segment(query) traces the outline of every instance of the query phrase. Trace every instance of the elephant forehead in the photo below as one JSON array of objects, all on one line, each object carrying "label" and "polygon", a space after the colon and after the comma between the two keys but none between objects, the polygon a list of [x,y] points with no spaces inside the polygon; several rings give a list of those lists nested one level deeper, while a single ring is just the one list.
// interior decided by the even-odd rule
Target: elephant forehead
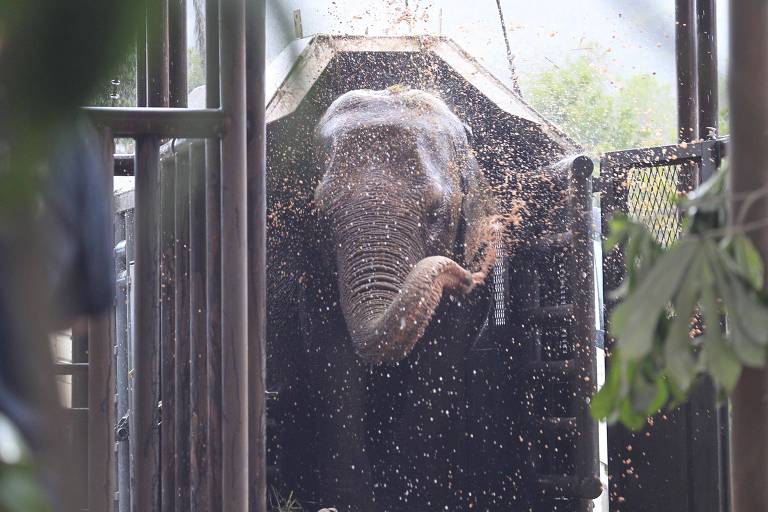
[{"label": "elephant forehead", "polygon": [[363,128],[371,129],[384,128],[416,133],[442,133],[464,138],[464,130],[461,122],[440,99],[426,92],[414,90],[399,92],[359,90],[347,93],[338,98],[328,109],[318,125],[319,137],[333,139],[351,131]]}]

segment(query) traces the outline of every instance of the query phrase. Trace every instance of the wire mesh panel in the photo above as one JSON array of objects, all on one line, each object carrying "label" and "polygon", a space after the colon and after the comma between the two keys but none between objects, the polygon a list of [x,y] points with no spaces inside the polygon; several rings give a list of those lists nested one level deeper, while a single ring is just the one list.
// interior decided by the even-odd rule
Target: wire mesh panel
[{"label": "wire mesh panel", "polygon": [[641,168],[635,168],[628,170],[628,212],[631,217],[645,224],[656,239],[663,246],[668,246],[676,237],[679,231],[680,225],[676,202],[680,172],[680,167],[685,164],[672,164]]}]

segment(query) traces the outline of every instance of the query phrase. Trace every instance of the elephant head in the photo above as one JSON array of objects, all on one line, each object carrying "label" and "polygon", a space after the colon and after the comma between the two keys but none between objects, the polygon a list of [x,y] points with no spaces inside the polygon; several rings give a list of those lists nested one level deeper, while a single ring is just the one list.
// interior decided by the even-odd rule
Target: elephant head
[{"label": "elephant head", "polygon": [[336,267],[342,312],[357,354],[366,362],[377,364],[398,361],[407,356],[424,333],[445,291],[454,295],[466,294],[483,282],[495,258],[495,245],[502,231],[493,196],[473,154],[468,129],[440,98],[419,90],[388,89],[383,91],[361,90],[346,93],[333,102],[319,122],[315,135],[320,178],[314,197],[319,217],[327,230],[321,242],[327,261]]}]

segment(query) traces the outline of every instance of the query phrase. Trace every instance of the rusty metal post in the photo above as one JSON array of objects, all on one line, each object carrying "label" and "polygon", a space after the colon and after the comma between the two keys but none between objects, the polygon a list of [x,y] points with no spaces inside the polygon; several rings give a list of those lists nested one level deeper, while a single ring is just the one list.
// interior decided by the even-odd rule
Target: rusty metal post
[{"label": "rusty metal post", "polygon": [[250,474],[249,511],[254,512],[266,512],[267,500],[266,456],[266,351],[266,208],[266,134],[265,111],[265,75],[266,47],[265,0],[252,0],[247,6],[246,60],[247,88],[247,111],[250,122],[247,153],[248,221],[248,325],[249,425],[249,464]]},{"label": "rusty metal post", "polygon": [[246,153],[246,119],[245,26],[246,12],[244,0],[223,0],[220,5],[220,70],[221,106],[231,119],[231,129],[221,142],[221,276],[222,420],[223,461],[222,478],[223,511],[246,512],[248,505],[248,452],[248,340],[247,293],[248,259]]},{"label": "rusty metal post", "polygon": [[206,324],[206,264],[205,215],[205,155],[203,142],[190,143],[189,153],[190,171],[189,190],[190,204],[189,208],[190,242],[189,264],[190,278],[190,391],[191,412],[190,432],[191,450],[190,511],[195,512],[205,512],[211,509],[209,505],[207,444],[207,420],[208,402]]},{"label": "rusty metal post", "polygon": [[175,359],[176,355],[175,308],[175,204],[176,174],[175,163],[167,158],[160,164],[160,248],[161,252],[160,293],[160,362],[161,400],[162,404],[160,432],[161,440],[160,468],[161,486],[161,511],[166,512],[173,512],[175,508],[176,485],[175,480],[175,458],[174,454],[176,429],[175,412]]},{"label": "rusty metal post", "polygon": [[[757,223],[757,227],[748,232],[764,260],[768,260],[768,226],[764,223],[768,217],[768,175],[765,171],[768,142],[768,29],[765,24],[768,17],[768,4],[763,0],[738,0],[730,3],[730,63],[731,147],[729,151],[731,166],[731,220],[736,222],[743,217],[743,224]],[[768,368],[745,368],[732,397],[731,466],[732,512],[750,512],[768,509],[768,486],[766,482],[766,468],[768,464]],[[743,226],[732,226],[737,230]]]},{"label": "rusty metal post", "polygon": [[134,449],[135,479],[132,494],[136,499],[132,504],[135,512],[159,510],[159,487],[160,483],[158,422],[160,318],[159,287],[159,239],[157,225],[159,210],[159,141],[150,137],[136,139],[135,218],[136,246],[135,273],[136,277],[135,288],[136,303],[135,308],[135,338],[134,351],[135,373],[135,433],[131,434],[135,442],[130,446]]},{"label": "rusty metal post", "polygon": [[174,413],[176,417],[176,441],[173,454],[176,460],[176,510],[180,512],[189,510],[190,445],[189,436],[189,300],[189,152],[181,151],[173,155],[176,168],[176,228],[174,240],[176,264],[174,281],[176,293],[176,355],[175,359],[176,367],[176,389],[174,407]]},{"label": "rusty metal post", "polygon": [[137,107],[147,107],[147,39],[146,10],[147,6],[145,1],[141,1],[137,7],[144,11],[143,21],[140,25],[136,38],[136,85]]},{"label": "rusty metal post", "polygon": [[[676,58],[677,76],[678,142],[685,143],[692,141],[697,137],[698,102],[696,56],[696,43],[695,18],[696,14],[694,0],[676,0]],[[688,165],[680,170],[679,182],[681,190],[691,190],[695,186],[696,178],[696,168],[692,165]]]},{"label": "rusty metal post", "polygon": [[[697,0],[698,66],[698,84],[699,122],[698,137],[702,139],[712,139],[717,138],[718,130],[718,82],[716,14],[716,0]],[[702,176],[702,181],[706,180],[710,176]]]},{"label": "rusty metal post", "polygon": [[[220,141],[207,138],[205,145],[205,217],[207,248],[206,253],[207,355],[208,409],[208,467],[210,510],[222,510],[222,491],[221,486],[222,464],[221,407],[221,265],[221,218]],[[206,0],[206,108],[216,108],[220,107],[219,88],[219,0]]]},{"label": "rusty metal post", "polygon": [[186,0],[168,0],[169,69],[169,103],[171,107],[187,107],[187,39]]},{"label": "rusty metal post", "polygon": [[146,47],[147,57],[147,105],[151,107],[169,107],[169,50],[168,27],[168,0],[147,0],[147,43]]},{"label": "rusty metal post", "polygon": [[[136,138],[135,186],[136,252],[135,272],[136,276],[136,307],[135,311],[136,339],[134,346],[135,376],[135,426],[134,463],[136,467],[133,494],[136,498],[132,505],[136,511],[160,510],[160,445],[158,408],[160,395],[160,252],[158,223],[160,198],[159,139],[150,136]],[[167,0],[148,0],[147,5],[146,61],[147,65],[147,104],[151,107],[168,107],[168,13]]]},{"label": "rusty metal post", "polygon": [[594,256],[592,232],[592,174],[594,167],[592,160],[585,156],[578,156],[570,162],[570,211],[572,219],[571,230],[573,234],[572,254],[570,258],[573,299],[573,316],[576,320],[573,325],[574,355],[576,366],[574,409],[578,431],[575,449],[576,473],[579,478],[579,511],[591,511],[593,506],[592,500],[600,495],[598,425],[590,413],[589,400],[597,390],[597,376],[594,281],[595,277],[591,269],[594,263]]},{"label": "rusty metal post", "polygon": [[[114,428],[115,422],[115,360],[113,356],[114,338],[114,311],[112,310],[95,318],[90,319],[88,327],[88,351],[89,355],[88,376],[89,382],[88,391],[88,510],[102,510],[106,512],[114,510],[115,472]],[[105,177],[105,193],[110,199],[109,214],[112,219],[111,201],[113,186],[113,140],[109,130],[101,130]]]},{"label": "rusty metal post", "polygon": [[189,511],[190,463],[190,346],[189,330],[190,326],[189,267],[189,166],[187,151],[180,151],[173,156],[176,171],[175,194],[175,327],[176,340],[175,367],[175,435],[174,455],[176,463],[175,482],[175,507],[178,512]]}]

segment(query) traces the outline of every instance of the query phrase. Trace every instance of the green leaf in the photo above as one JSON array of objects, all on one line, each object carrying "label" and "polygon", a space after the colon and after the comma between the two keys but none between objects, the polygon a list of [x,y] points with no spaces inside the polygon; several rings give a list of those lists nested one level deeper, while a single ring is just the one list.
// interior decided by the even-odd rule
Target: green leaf
[{"label": "green leaf", "polygon": [[641,430],[646,424],[647,416],[635,410],[632,406],[631,400],[626,400],[622,402],[620,414],[620,420],[626,427],[634,431]]},{"label": "green leaf", "polygon": [[764,267],[762,259],[756,248],[748,237],[738,234],[729,238],[726,248],[731,254],[736,267],[741,270],[751,285],[754,289],[761,289],[763,285],[763,277]]},{"label": "green leaf", "polygon": [[622,213],[616,213],[609,221],[609,234],[603,244],[604,252],[610,252],[626,241],[628,236],[628,230],[630,222],[626,214]]},{"label": "green leaf", "polygon": [[674,295],[696,255],[699,245],[696,241],[678,243],[661,256],[635,292],[616,308],[611,318],[611,334],[620,340],[623,355],[631,360],[639,359],[650,352],[659,318]]},{"label": "green leaf", "polygon": [[688,391],[696,375],[697,370],[690,339],[690,322],[696,306],[702,283],[701,275],[706,258],[703,251],[698,251],[687,273],[686,279],[683,280],[673,302],[675,316],[670,323],[670,327],[664,342],[663,353],[666,366],[666,374],[674,386],[673,393],[678,391],[684,393]]},{"label": "green leaf", "polygon": [[[606,379],[603,385],[592,398],[590,404],[591,413],[595,419],[601,420],[606,419],[610,422],[616,419],[610,417],[614,412],[620,399],[621,377],[621,364],[617,363],[611,365]],[[616,354],[612,357],[619,358]]]},{"label": "green leaf", "polygon": [[702,300],[702,307],[706,324],[706,330],[702,347],[702,354],[705,367],[717,382],[730,393],[734,388],[741,373],[742,368],[738,358],[731,347],[727,345],[722,335],[720,310],[717,306],[715,296],[711,287],[704,289]]}]

